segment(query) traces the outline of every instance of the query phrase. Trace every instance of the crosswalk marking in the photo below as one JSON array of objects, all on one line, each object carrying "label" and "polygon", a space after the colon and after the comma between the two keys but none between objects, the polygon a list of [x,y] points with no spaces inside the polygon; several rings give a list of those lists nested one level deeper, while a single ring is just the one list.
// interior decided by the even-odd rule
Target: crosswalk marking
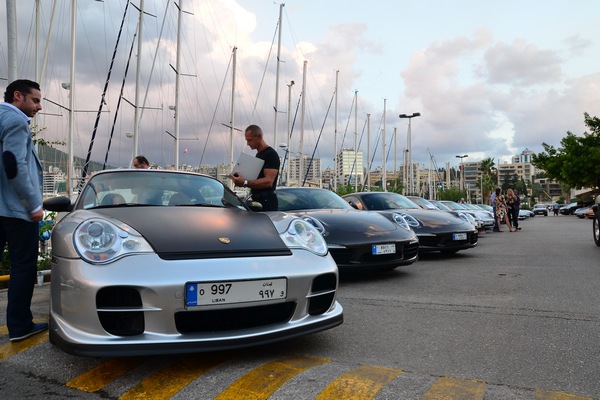
[{"label": "crosswalk marking", "polygon": [[478,381],[446,377],[443,377],[438,379],[424,395],[421,400],[468,400],[483,399],[485,391],[486,384]]},{"label": "crosswalk marking", "polygon": [[285,383],[298,374],[307,369],[330,362],[328,359],[302,356],[293,356],[267,363],[247,373],[227,388],[214,399],[217,400],[233,400],[238,399],[253,400],[266,399]]},{"label": "crosswalk marking", "polygon": [[405,372],[399,370],[374,366],[362,366],[347,372],[338,377],[332,382],[317,396],[316,400],[321,400],[336,399],[340,400],[363,399],[372,399],[385,385],[398,376]]},{"label": "crosswalk marking", "polygon": [[3,360],[25,350],[44,342],[48,341],[48,333],[47,331],[39,333],[21,341],[15,342],[10,342],[0,346],[0,360]]},{"label": "crosswalk marking", "polygon": [[89,392],[96,392],[131,370],[149,360],[145,357],[131,357],[129,358],[113,358],[97,366],[85,373],[77,377],[66,383],[66,386]]},{"label": "crosswalk marking", "polygon": [[136,386],[120,397],[120,400],[143,399],[151,398],[154,400],[169,399],[179,391],[199,376],[205,373],[223,362],[223,358],[212,356],[188,356],[164,368],[141,382]]}]

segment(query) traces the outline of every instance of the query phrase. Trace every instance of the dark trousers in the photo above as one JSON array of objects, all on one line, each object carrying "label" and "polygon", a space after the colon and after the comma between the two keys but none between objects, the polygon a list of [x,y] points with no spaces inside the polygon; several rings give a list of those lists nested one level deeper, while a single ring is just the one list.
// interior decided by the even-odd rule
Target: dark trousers
[{"label": "dark trousers", "polygon": [[519,209],[517,208],[512,208],[510,211],[510,215],[512,227],[516,229],[517,227],[518,229],[519,222],[518,224]]},{"label": "dark trousers", "polygon": [[38,223],[26,221],[21,219],[0,216],[0,254],[3,254],[6,243],[8,243],[10,267],[10,276],[8,292],[7,319],[7,326],[11,336],[19,336],[30,332],[33,327],[33,318],[31,310],[31,303],[37,272],[37,263],[39,247],[39,234]]}]

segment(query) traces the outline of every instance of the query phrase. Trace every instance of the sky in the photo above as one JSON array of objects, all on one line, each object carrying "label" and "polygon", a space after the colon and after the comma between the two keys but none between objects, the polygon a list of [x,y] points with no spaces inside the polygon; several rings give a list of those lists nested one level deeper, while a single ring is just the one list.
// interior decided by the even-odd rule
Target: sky
[{"label": "sky", "polygon": [[[357,147],[372,158],[371,171],[382,165],[385,153],[387,171],[400,166],[407,147],[411,148],[413,161],[429,168],[433,159],[437,167],[458,166],[458,155],[468,155],[463,162],[478,161],[488,157],[502,163],[525,150],[541,152],[543,142],[557,147],[567,132],[585,133],[584,112],[597,117],[600,113],[600,27],[594,17],[600,14],[600,1],[516,0],[495,1],[471,0],[376,0],[368,2],[343,0],[290,0],[283,4],[264,0],[182,0],[178,106],[176,110],[177,6],[165,0],[146,0],[139,76],[136,80],[137,41],[135,37],[140,0],[129,5],[106,94],[102,94],[127,0],[77,0],[75,87],[72,92],[61,88],[61,83],[69,82],[70,1],[58,0],[51,32],[52,1],[41,2],[41,54],[47,43],[48,55],[41,83],[46,102],[38,123],[46,140],[63,142],[67,140],[69,94],[74,93],[75,129],[75,155],[85,157],[93,140],[92,160],[126,166],[134,153],[142,153],[161,166],[174,162],[177,111],[179,124],[179,161],[190,165],[226,163],[243,151],[253,154],[243,139],[243,129],[251,123],[262,126],[267,142],[282,154],[291,125],[290,153],[319,156],[324,167],[333,166],[334,149]],[[18,76],[35,79],[33,0],[18,1]],[[6,29],[0,32],[0,84],[6,85],[7,69]],[[140,115],[138,150],[132,149],[136,98]],[[398,116],[418,112],[422,115],[411,119],[409,147],[408,120]],[[6,2],[0,3],[0,15],[6,15]],[[98,128],[93,128],[101,106]],[[281,11],[281,30],[277,27]]]}]

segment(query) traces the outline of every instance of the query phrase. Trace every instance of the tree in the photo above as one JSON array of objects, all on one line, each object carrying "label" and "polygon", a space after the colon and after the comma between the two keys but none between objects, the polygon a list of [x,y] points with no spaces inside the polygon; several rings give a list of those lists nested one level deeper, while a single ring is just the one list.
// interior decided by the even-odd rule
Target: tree
[{"label": "tree", "polygon": [[585,132],[579,137],[568,131],[566,136],[561,140],[561,147],[557,148],[542,142],[545,152],[532,155],[532,164],[536,167],[544,170],[547,178],[555,180],[573,188],[597,187],[600,176],[600,119],[596,117],[590,117],[588,113],[584,113],[585,123],[592,133]]},{"label": "tree", "polygon": [[481,175],[481,181],[479,182],[483,197],[482,202],[485,203],[489,197],[488,195],[492,193],[497,185],[497,172],[495,166],[494,160],[490,157],[489,157],[481,161],[480,165]]}]

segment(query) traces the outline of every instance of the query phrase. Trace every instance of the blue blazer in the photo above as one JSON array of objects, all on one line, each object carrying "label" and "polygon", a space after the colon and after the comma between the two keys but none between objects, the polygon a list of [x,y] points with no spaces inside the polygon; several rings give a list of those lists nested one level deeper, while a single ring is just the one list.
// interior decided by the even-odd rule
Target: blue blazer
[{"label": "blue blazer", "polygon": [[33,142],[27,116],[7,103],[0,103],[0,152],[1,156],[0,169],[0,216],[18,218],[31,221],[30,213],[42,205],[43,179],[43,170],[35,148]]}]

